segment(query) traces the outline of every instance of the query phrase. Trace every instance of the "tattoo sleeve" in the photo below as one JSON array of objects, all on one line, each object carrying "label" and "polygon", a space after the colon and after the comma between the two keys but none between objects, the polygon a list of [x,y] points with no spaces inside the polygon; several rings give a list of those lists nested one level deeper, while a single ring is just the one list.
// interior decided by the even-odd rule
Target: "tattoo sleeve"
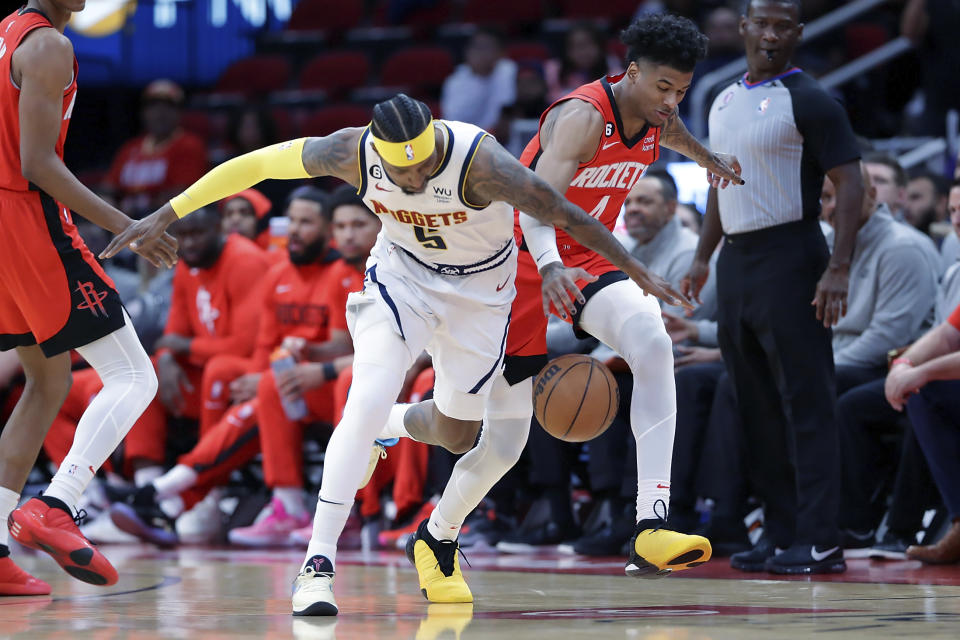
[{"label": "tattoo sleeve", "polygon": [[674,112],[667,121],[661,133],[660,144],[665,147],[673,150],[699,163],[707,162],[713,155],[711,151],[705,147],[688,131],[678,113],[675,109]]},{"label": "tattoo sleeve", "polygon": [[303,167],[313,176],[331,176],[336,177],[356,186],[360,183],[358,148],[359,139],[363,129],[359,128],[343,129],[324,137],[309,138],[304,145],[302,155]]},{"label": "tattoo sleeve", "polygon": [[628,271],[635,261],[621,244],[603,224],[566,199],[545,181],[520,163],[492,138],[485,138],[467,177],[467,190],[473,202],[504,201],[542,222],[564,230],[580,243],[602,255],[624,271]]}]

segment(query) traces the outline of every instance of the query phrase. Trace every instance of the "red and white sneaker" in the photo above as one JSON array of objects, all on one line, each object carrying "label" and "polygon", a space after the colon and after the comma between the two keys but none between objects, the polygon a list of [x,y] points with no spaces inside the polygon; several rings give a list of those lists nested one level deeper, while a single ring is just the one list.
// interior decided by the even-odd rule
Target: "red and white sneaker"
[{"label": "red and white sneaker", "polygon": [[311,523],[312,518],[311,514],[306,513],[296,516],[287,513],[282,502],[278,498],[273,498],[265,513],[250,526],[232,529],[228,535],[229,541],[234,544],[249,547],[285,547],[291,545],[290,534],[294,531],[305,527]]},{"label": "red and white sneaker", "polygon": [[7,555],[0,557],[0,596],[16,596],[47,595],[51,593],[51,588],[48,583],[32,576],[17,566],[9,556],[9,551],[6,551]]},{"label": "red and white sneaker", "polygon": [[100,586],[107,586],[117,583],[118,573],[108,560],[84,537],[67,505],[58,499],[46,496],[31,499],[10,514],[8,521],[11,536],[22,545],[47,552],[65,571],[78,580]]}]

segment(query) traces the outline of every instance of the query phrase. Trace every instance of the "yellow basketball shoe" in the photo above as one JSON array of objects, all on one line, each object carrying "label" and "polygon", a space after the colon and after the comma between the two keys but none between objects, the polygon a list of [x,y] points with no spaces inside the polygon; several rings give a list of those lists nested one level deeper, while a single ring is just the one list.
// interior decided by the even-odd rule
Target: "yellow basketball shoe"
[{"label": "yellow basketball shoe", "polygon": [[406,555],[417,570],[421,591],[426,599],[435,603],[469,603],[473,601],[472,594],[460,570],[458,554],[459,548],[457,541],[437,540],[430,534],[427,528],[428,519],[423,519],[414,534],[409,536],[406,545]]},{"label": "yellow basketball shoe", "polygon": [[631,543],[630,557],[625,567],[625,574],[631,577],[648,578],[663,577],[675,571],[681,571],[695,567],[708,562],[712,554],[711,544],[707,538],[701,536],[684,534],[663,528],[666,523],[662,517],[658,516],[637,523]]}]

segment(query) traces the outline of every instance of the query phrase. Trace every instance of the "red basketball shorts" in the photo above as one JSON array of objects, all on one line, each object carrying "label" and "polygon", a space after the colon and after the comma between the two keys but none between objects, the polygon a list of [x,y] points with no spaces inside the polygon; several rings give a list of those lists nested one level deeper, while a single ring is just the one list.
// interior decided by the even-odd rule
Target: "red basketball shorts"
[{"label": "red basketball shorts", "polygon": [[80,237],[67,209],[41,191],[17,192],[0,190],[0,350],[39,344],[47,357],[88,344],[122,327],[124,320],[121,302],[112,281],[105,273]]}]

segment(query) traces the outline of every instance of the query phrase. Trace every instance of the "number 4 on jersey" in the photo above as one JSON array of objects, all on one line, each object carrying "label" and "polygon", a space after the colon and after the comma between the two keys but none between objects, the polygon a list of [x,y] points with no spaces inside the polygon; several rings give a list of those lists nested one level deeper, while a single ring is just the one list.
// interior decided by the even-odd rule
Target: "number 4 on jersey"
[{"label": "number 4 on jersey", "polygon": [[609,201],[610,197],[609,195],[605,195],[589,213],[593,217],[599,219],[606,207]]},{"label": "number 4 on jersey", "polygon": [[[414,226],[415,235],[418,241],[427,248],[442,250],[446,250],[447,246],[436,228],[425,228],[421,226]],[[429,231],[432,235],[427,235]]]}]

